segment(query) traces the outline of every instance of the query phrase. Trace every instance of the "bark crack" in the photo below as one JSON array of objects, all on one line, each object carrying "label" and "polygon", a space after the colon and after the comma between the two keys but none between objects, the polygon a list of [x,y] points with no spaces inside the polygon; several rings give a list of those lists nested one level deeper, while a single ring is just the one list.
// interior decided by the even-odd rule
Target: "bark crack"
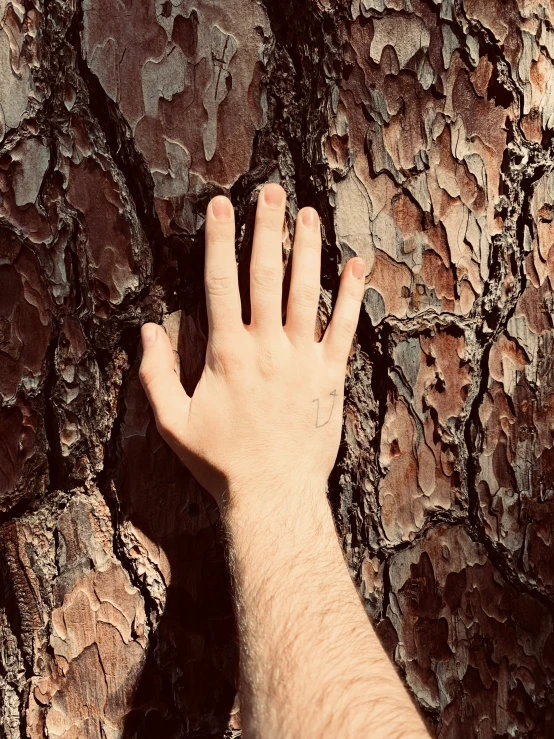
[{"label": "bark crack", "polygon": [[494,343],[505,330],[526,287],[526,277],[524,267],[524,229],[526,221],[532,216],[530,206],[535,183],[543,174],[554,166],[554,148],[543,151],[531,146],[528,152],[529,160],[527,164],[529,170],[526,174],[521,167],[515,178],[511,180],[509,170],[505,177],[510,183],[513,195],[516,192],[522,193],[521,202],[515,222],[515,246],[513,252],[518,268],[518,279],[516,288],[502,313],[493,308],[485,318],[492,318],[494,327],[489,336],[481,329],[477,338],[481,345],[481,351],[476,360],[475,366],[480,368],[481,373],[470,403],[470,409],[465,423],[464,432],[466,459],[466,486],[469,502],[468,514],[469,518],[468,530],[473,539],[483,545],[490,560],[506,580],[519,592],[525,593],[537,599],[554,615],[554,597],[535,588],[522,579],[503,555],[503,547],[494,543],[487,534],[484,523],[480,515],[480,504],[477,482],[480,469],[479,460],[479,450],[483,441],[483,431],[479,417],[479,409],[488,390],[490,378],[489,365],[489,356]]},{"label": "bark crack", "polygon": [[150,245],[154,260],[154,276],[159,277],[163,271],[164,238],[154,205],[154,184],[152,176],[143,156],[137,148],[130,128],[116,104],[105,91],[95,74],[90,70],[86,62],[81,40],[84,29],[84,8],[81,0],[75,13],[67,35],[67,41],[75,51],[76,61],[76,70],[87,92],[89,109],[104,134],[106,145],[112,159],[123,176],[135,207],[135,211]]}]

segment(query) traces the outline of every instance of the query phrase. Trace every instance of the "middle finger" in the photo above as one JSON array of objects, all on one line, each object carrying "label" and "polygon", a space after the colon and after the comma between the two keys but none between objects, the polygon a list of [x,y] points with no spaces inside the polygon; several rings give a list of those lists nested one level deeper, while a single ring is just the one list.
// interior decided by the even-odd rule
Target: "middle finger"
[{"label": "middle finger", "polygon": [[284,189],[279,184],[271,183],[264,186],[258,196],[250,269],[251,328],[255,330],[273,331],[282,330],[282,292],[283,270],[282,252],[283,230],[286,196]]}]

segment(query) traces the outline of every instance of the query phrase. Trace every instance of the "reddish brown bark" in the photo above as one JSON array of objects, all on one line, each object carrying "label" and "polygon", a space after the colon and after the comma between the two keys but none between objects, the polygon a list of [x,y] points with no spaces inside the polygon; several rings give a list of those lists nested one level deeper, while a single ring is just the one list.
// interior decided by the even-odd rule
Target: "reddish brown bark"
[{"label": "reddish brown bark", "polygon": [[[344,435],[329,489],[350,569],[388,650],[438,738],[549,737],[554,723],[554,561],[552,537],[554,513],[553,215],[554,7],[548,0],[312,0],[308,2],[101,0],[0,0],[0,735],[7,739],[238,736],[240,723],[235,694],[237,655],[230,593],[216,507],[160,440],[137,378],[139,326],[146,320],[163,320],[180,355],[181,378],[191,393],[202,370],[207,334],[203,284],[203,222],[207,201],[220,191],[231,195],[238,215],[237,255],[245,321],[249,321],[248,266],[253,207],[259,185],[279,180],[288,191],[288,226],[304,204],[319,208],[324,236],[319,334],[327,325],[343,264],[356,253],[367,261],[367,290],[347,376]],[[289,284],[291,239],[282,248]]]}]

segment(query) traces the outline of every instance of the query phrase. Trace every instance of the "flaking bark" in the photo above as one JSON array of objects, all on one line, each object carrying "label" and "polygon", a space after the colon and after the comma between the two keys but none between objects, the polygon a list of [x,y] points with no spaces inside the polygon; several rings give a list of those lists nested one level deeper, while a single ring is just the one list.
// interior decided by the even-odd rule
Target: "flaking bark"
[{"label": "flaking bark", "polygon": [[137,376],[140,324],[162,319],[181,357],[180,376],[191,394],[202,370],[207,334],[203,278],[203,223],[207,201],[221,191],[232,197],[238,215],[237,255],[245,321],[249,321],[248,258],[256,189],[269,179],[283,183],[288,195],[284,284],[288,288],[293,224],[299,207],[314,205],[321,215],[324,241],[319,336],[327,326],[344,262],[357,253],[368,264],[367,289],[348,369],[343,438],[329,489],[348,564],[386,648],[438,738],[550,737],[554,723],[554,563],[552,535],[554,508],[553,216],[554,212],[554,9],[548,0],[232,0],[215,4],[206,0],[0,0],[0,736],[8,739],[239,736],[241,719],[235,694],[238,652],[217,508],[159,438]]}]

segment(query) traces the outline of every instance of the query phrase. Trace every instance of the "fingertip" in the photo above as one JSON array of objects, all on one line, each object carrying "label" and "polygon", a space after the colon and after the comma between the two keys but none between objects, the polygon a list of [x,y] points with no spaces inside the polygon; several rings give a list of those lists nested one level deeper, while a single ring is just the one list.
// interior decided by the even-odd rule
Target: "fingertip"
[{"label": "fingertip", "polygon": [[301,217],[302,224],[306,227],[310,229],[315,229],[319,224],[319,217],[318,213],[314,208],[310,207],[305,207],[301,209],[299,214]]},{"label": "fingertip", "polygon": [[141,328],[141,337],[143,350],[144,350],[152,346],[155,342],[157,338],[157,325],[154,323],[144,323]]},{"label": "fingertip", "polygon": [[225,222],[229,222],[233,216],[233,207],[231,202],[225,195],[218,195],[211,200],[209,206],[212,216],[216,221]]},{"label": "fingertip", "polygon": [[357,257],[351,260],[351,268],[353,277],[358,280],[363,280],[365,276],[365,270],[366,266],[363,258]]},{"label": "fingertip", "polygon": [[284,206],[286,198],[286,193],[283,187],[276,183],[268,183],[261,188],[260,194],[264,203],[273,208],[281,208]]}]

